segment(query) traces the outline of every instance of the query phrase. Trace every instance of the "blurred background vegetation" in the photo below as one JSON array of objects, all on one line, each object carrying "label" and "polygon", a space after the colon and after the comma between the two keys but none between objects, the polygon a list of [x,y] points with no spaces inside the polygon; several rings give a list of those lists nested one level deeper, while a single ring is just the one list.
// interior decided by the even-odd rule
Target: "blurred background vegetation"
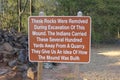
[{"label": "blurred background vegetation", "polygon": [[119,34],[120,28],[120,0],[0,0],[0,28],[3,29],[8,29],[8,30],[12,28],[16,29],[18,32],[22,32],[27,33],[28,31],[28,17],[31,16],[38,16],[40,11],[44,11],[47,16],[76,16],[78,11],[82,11],[84,16],[91,16],[92,22],[92,43],[96,44],[101,43],[113,43],[120,38]]}]

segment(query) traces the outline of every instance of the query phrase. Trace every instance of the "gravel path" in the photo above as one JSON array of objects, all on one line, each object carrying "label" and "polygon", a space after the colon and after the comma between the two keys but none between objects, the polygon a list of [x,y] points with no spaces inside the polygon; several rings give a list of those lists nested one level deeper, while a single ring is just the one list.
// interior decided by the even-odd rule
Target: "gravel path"
[{"label": "gravel path", "polygon": [[80,66],[80,70],[82,73],[82,77],[85,78],[87,79],[85,80],[120,80],[120,46],[106,45],[108,46],[102,45],[96,48],[92,48],[91,55],[91,62],[89,64],[83,65]]},{"label": "gravel path", "polygon": [[[91,53],[91,60],[89,64],[79,64],[80,66],[80,77],[84,80],[120,80],[120,46],[112,45],[101,45],[96,48],[92,48]],[[52,70],[46,70],[45,68],[44,72],[44,76],[46,76],[42,79],[45,80],[75,80],[74,77],[74,65],[76,64],[60,64],[60,65],[56,67]]]}]

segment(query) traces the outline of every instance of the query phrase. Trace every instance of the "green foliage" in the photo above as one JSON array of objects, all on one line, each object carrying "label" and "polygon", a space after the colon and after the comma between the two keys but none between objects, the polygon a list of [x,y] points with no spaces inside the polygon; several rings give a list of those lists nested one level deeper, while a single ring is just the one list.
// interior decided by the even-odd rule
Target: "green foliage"
[{"label": "green foliage", "polygon": [[12,7],[14,6],[18,3],[13,2],[16,0],[10,0],[4,3],[4,13],[1,13],[0,16],[1,19],[0,20],[2,24],[1,25],[2,28],[10,28],[17,25],[17,20],[18,22],[17,17],[17,13],[16,15],[17,10],[16,7]]},{"label": "green foliage", "polygon": [[[19,25],[18,27],[19,19],[19,12],[18,14],[19,11],[18,0],[5,0],[4,7],[4,13],[1,13],[0,16],[0,20],[2,24],[1,25],[2,28],[6,28],[9,29],[13,27],[17,30],[18,30]],[[22,12],[25,6],[25,2],[28,0],[21,0],[21,9],[22,23],[21,21],[22,26],[21,26],[24,32],[25,30],[26,32],[25,28],[27,28],[27,21],[29,14],[29,8],[27,4],[25,12]]]},{"label": "green foliage", "polygon": [[40,11],[44,11],[46,15],[54,15],[54,13],[56,10],[56,0],[37,0],[33,1],[33,4],[32,5],[34,9],[34,12],[32,14],[36,16],[38,16]]},{"label": "green foliage", "polygon": [[[76,16],[78,11],[82,11],[84,16],[91,16],[92,22],[92,42],[95,43],[99,43],[110,40],[117,38],[118,28],[120,28],[120,15],[119,17],[120,11],[120,0],[31,0],[32,2],[32,6],[31,4],[32,10],[32,15],[37,16],[38,16],[40,11],[44,11],[47,16],[55,15],[56,16]],[[6,3],[4,5],[4,14],[0,14],[0,26],[3,28],[9,28],[13,27],[16,29],[18,29],[19,18],[18,13],[18,6],[17,1],[20,1],[18,0],[5,0]],[[22,32],[26,32],[27,33],[28,22],[28,18],[30,15],[30,0],[22,0],[21,1],[21,9],[25,11],[21,14],[22,18]],[[27,5],[26,2],[27,1]],[[26,3],[26,6],[25,5]]]},{"label": "green foliage", "polygon": [[67,0],[58,0],[59,5],[57,6],[59,6],[56,12],[56,15],[67,15],[65,16],[75,15],[76,17],[76,14],[79,10],[83,12],[83,15],[87,16],[91,16],[92,20],[92,42],[95,43],[100,43],[106,41],[110,41],[116,38],[117,34],[117,30],[119,26],[120,29],[120,15],[119,17],[120,11],[120,0],[69,0],[71,1]]}]

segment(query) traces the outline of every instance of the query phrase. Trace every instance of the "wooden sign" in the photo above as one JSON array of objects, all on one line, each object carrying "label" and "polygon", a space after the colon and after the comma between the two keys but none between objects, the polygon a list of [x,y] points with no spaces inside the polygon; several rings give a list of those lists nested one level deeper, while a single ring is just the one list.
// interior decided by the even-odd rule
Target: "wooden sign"
[{"label": "wooden sign", "polygon": [[91,35],[91,18],[88,16],[80,16],[82,17],[76,16],[51,16],[53,17],[49,16],[32,16],[30,17],[29,18],[28,24],[29,32],[29,57],[30,61],[37,62],[72,62],[76,62],[85,63],[90,61],[90,57]]}]

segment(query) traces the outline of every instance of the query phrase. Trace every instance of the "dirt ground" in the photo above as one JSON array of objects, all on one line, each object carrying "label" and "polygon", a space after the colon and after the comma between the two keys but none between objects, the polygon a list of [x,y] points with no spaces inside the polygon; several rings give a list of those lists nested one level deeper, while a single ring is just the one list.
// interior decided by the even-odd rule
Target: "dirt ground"
[{"label": "dirt ground", "polygon": [[116,45],[118,46],[114,45],[102,45],[96,48],[92,48],[91,55],[91,62],[89,64],[83,65],[80,66],[80,70],[82,73],[81,77],[82,76],[84,78],[86,78],[86,80],[120,80],[120,46]]},{"label": "dirt ground", "polygon": [[[78,74],[81,78],[81,80],[120,80],[120,46],[118,45],[99,45],[101,46],[92,47],[91,52],[91,59],[90,63],[86,64],[78,64],[76,65],[79,65],[79,74]],[[42,80],[75,80],[75,66],[76,64],[70,63],[62,63],[57,66],[56,66],[52,69],[43,69],[42,74]],[[0,75],[0,80],[23,80],[19,78],[20,79],[13,79],[15,78],[9,79],[9,77],[14,77],[14,74],[16,74],[12,71],[8,71],[9,73],[2,75]],[[1,64],[0,65],[0,69],[9,69]]]}]

